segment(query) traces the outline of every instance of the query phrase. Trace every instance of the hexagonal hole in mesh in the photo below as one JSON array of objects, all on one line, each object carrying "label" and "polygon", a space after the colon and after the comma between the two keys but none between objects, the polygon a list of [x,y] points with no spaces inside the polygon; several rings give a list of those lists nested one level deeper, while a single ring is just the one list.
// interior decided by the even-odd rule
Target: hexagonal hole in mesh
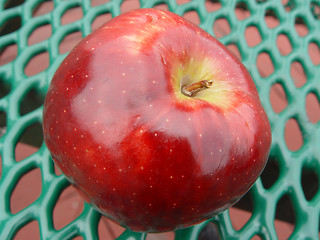
[{"label": "hexagonal hole in mesh", "polygon": [[257,61],[257,66],[260,76],[264,78],[269,77],[273,72],[274,74],[274,65],[272,60],[270,56],[267,52],[261,52],[258,54]]},{"label": "hexagonal hole in mesh", "polygon": [[32,221],[23,226],[16,234],[14,237],[14,240],[22,240],[29,239],[36,240],[40,240],[40,230],[38,221],[34,220],[35,221]]},{"label": "hexagonal hole in mesh", "polygon": [[26,1],[24,0],[18,0],[14,1],[10,0],[6,0],[3,5],[4,9],[8,9],[21,5]]},{"label": "hexagonal hole in mesh", "polygon": [[83,36],[81,32],[80,31],[77,31],[70,33],[65,36],[59,44],[59,54],[63,54],[68,52],[72,50],[83,38]]},{"label": "hexagonal hole in mesh", "polygon": [[298,123],[295,118],[290,118],[287,122],[285,126],[285,142],[289,150],[294,152],[300,150],[303,145],[304,142],[300,127]]},{"label": "hexagonal hole in mesh", "polygon": [[309,119],[313,124],[317,124],[320,120],[320,103],[319,99],[315,93],[311,92],[307,94],[306,99],[306,112]]},{"label": "hexagonal hole in mesh", "polygon": [[242,1],[237,3],[234,11],[236,16],[238,20],[243,20],[247,18],[251,15],[246,2]]},{"label": "hexagonal hole in mesh", "polygon": [[53,218],[53,224],[55,229],[58,230],[62,229],[64,227],[73,221],[80,215],[83,210],[84,206],[84,203],[82,199],[78,193],[75,188],[70,185],[62,191],[55,205],[52,216]]},{"label": "hexagonal hole in mesh", "polygon": [[83,11],[81,7],[79,6],[74,6],[76,7],[72,7],[68,9],[67,9],[61,18],[61,25],[66,25],[77,21],[81,19],[82,19],[83,15]]},{"label": "hexagonal hole in mesh", "polygon": [[302,62],[298,61],[294,61],[291,63],[290,70],[290,74],[293,82],[296,87],[299,88],[303,86],[307,81],[307,77],[304,68],[302,64]]},{"label": "hexagonal hole in mesh", "polygon": [[311,1],[310,5],[310,9],[312,14],[316,20],[320,20],[320,3],[315,0],[314,0],[312,1]]},{"label": "hexagonal hole in mesh", "polygon": [[29,77],[37,74],[45,70],[49,67],[49,54],[47,51],[43,51],[31,57],[26,65],[26,66],[24,70],[25,74]]},{"label": "hexagonal hole in mesh", "polygon": [[295,214],[294,207],[290,198],[289,195],[285,194],[279,200],[277,204],[276,209],[274,224],[277,235],[279,240],[282,240],[289,239],[290,235],[293,233],[295,225],[296,220],[295,219]]},{"label": "hexagonal hole in mesh", "polygon": [[295,1],[293,0],[281,0],[281,2],[285,11],[289,12],[293,10],[295,7]]},{"label": "hexagonal hole in mesh", "polygon": [[219,0],[208,0],[210,1],[205,1],[205,7],[208,12],[213,12],[219,10],[221,8],[221,4]]},{"label": "hexagonal hole in mesh", "polygon": [[91,7],[93,7],[104,4],[108,2],[110,2],[110,0],[91,0]]},{"label": "hexagonal hole in mesh", "polygon": [[140,8],[140,4],[139,0],[132,0],[128,1],[123,1],[120,6],[120,9],[121,13],[129,12],[130,11],[135,9],[139,9]]},{"label": "hexagonal hole in mesh", "polygon": [[272,108],[275,113],[279,113],[283,111],[288,105],[288,102],[286,94],[284,90],[284,89],[280,83],[275,83],[275,84],[271,86],[270,91],[269,97]]},{"label": "hexagonal hole in mesh", "polygon": [[42,126],[40,123],[36,123],[29,126],[27,126],[15,147],[15,159],[18,163],[19,162],[37,152],[38,150],[41,146],[43,142]]},{"label": "hexagonal hole in mesh", "polygon": [[305,17],[299,16],[297,18],[296,16],[295,23],[295,29],[297,33],[300,37],[302,37],[306,36],[309,32],[308,26],[307,26],[305,21],[304,18]]},{"label": "hexagonal hole in mesh", "polygon": [[27,207],[37,200],[41,193],[42,186],[41,171],[39,167],[28,172],[21,176],[18,182],[15,186],[10,198],[10,209],[12,214],[15,214],[23,209]]},{"label": "hexagonal hole in mesh", "polygon": [[21,23],[21,17],[17,15],[9,18],[0,25],[0,36],[3,36],[14,32],[21,28],[22,24]]},{"label": "hexagonal hole in mesh", "polygon": [[121,235],[125,230],[124,228],[110,220],[104,216],[101,216],[98,226],[98,231],[99,239],[115,239]]},{"label": "hexagonal hole in mesh", "polygon": [[[0,49],[0,66],[7,64],[13,61],[17,56],[18,49],[16,44],[10,44],[1,48]],[[1,81],[0,79],[0,83],[1,85]],[[1,88],[0,86],[0,90],[1,92]]]},{"label": "hexagonal hole in mesh", "polygon": [[160,4],[156,4],[152,7],[155,9],[162,10],[169,10],[169,6],[167,4],[163,3],[158,3]]},{"label": "hexagonal hole in mesh", "polygon": [[200,18],[198,13],[196,12],[198,11],[188,11],[184,13],[183,16],[183,17],[191,22],[196,25],[199,25],[200,23]]},{"label": "hexagonal hole in mesh", "polygon": [[314,43],[313,41],[309,43],[308,48],[308,54],[311,60],[314,65],[319,65],[320,63],[320,49],[319,45],[315,42]]},{"label": "hexagonal hole in mesh", "polygon": [[270,8],[266,10],[265,15],[265,19],[264,17],[266,25],[271,29],[275,28],[275,27],[279,26],[280,22],[277,14],[276,11],[271,8]]},{"label": "hexagonal hole in mesh", "polygon": [[241,55],[239,49],[237,45],[233,43],[227,45],[226,46],[231,53],[241,61]]},{"label": "hexagonal hole in mesh", "polygon": [[265,189],[270,189],[277,181],[279,177],[280,171],[278,160],[274,157],[269,157],[267,164],[260,177],[261,177],[262,182]]},{"label": "hexagonal hole in mesh", "polygon": [[44,102],[44,96],[37,91],[35,87],[32,88],[27,90],[29,91],[24,95],[22,100],[19,106],[19,112],[21,116],[25,115],[41,107]]},{"label": "hexagonal hole in mesh", "polygon": [[209,222],[200,232],[198,237],[197,240],[219,240],[221,239],[219,230],[218,226],[214,223],[213,222]]},{"label": "hexagonal hole in mesh", "polygon": [[213,31],[216,38],[221,38],[231,33],[231,30],[230,25],[227,19],[225,18],[219,18],[217,19],[216,19],[213,25]]},{"label": "hexagonal hole in mesh", "polygon": [[237,231],[243,228],[247,222],[248,222],[252,215],[253,207],[252,202],[251,195],[250,191],[244,195],[233,207],[229,209],[229,213],[233,228]]},{"label": "hexagonal hole in mesh", "polygon": [[276,43],[279,50],[280,54],[284,56],[287,55],[292,52],[292,46],[290,40],[286,34],[279,34],[277,37]]},{"label": "hexagonal hole in mesh", "polygon": [[319,191],[319,177],[315,169],[311,169],[305,166],[302,168],[301,177],[301,184],[305,197],[307,201],[312,201],[315,196]]},{"label": "hexagonal hole in mesh", "polygon": [[245,37],[247,44],[249,47],[253,47],[261,43],[261,35],[258,28],[256,26],[252,25],[250,26],[248,26],[245,31]]},{"label": "hexagonal hole in mesh", "polygon": [[34,8],[32,12],[32,16],[34,17],[43,15],[52,12],[54,8],[54,2],[50,0],[43,0],[45,1],[40,1]]},{"label": "hexagonal hole in mesh", "polygon": [[91,25],[92,32],[93,31],[97,29],[101,26],[106,23],[110,20],[112,19],[112,14],[108,12],[101,14],[96,17],[93,21]]},{"label": "hexagonal hole in mesh", "polygon": [[8,83],[1,79],[1,76],[0,78],[0,99],[4,97],[8,94],[10,93],[11,89],[11,84]]},{"label": "hexagonal hole in mesh", "polygon": [[34,31],[29,35],[28,40],[28,45],[32,45],[40,42],[50,38],[52,33],[52,28],[50,24],[44,24],[34,29]]}]

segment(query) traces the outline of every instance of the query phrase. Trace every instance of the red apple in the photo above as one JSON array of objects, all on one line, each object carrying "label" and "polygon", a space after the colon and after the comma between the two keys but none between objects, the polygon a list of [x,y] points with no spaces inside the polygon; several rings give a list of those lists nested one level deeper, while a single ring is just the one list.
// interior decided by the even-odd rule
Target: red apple
[{"label": "red apple", "polygon": [[267,161],[271,142],[270,124],[262,106],[254,83],[245,67],[219,42],[206,32],[174,13],[151,9],[140,9],[116,17],[82,40],[68,55],[57,70],[49,87],[44,106],[43,124],[45,141],[54,161],[69,180],[97,210],[130,230],[148,232],[163,232],[185,227],[210,218],[233,205],[247,192],[261,173]]}]

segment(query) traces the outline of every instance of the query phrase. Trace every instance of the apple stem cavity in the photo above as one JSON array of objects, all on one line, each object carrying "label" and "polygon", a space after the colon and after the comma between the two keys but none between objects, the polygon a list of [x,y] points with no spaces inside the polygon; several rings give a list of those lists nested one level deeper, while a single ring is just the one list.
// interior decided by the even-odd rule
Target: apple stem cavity
[{"label": "apple stem cavity", "polygon": [[181,89],[181,93],[185,95],[185,96],[192,97],[196,95],[199,92],[210,87],[213,83],[213,80],[204,80],[197,82],[187,86],[183,86]]}]

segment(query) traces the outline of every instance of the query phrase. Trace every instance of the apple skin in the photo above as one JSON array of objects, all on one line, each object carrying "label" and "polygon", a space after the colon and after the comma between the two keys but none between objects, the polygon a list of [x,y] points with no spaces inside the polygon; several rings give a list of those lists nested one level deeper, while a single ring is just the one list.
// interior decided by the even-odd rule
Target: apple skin
[{"label": "apple skin", "polygon": [[[58,68],[50,84],[44,104],[43,121],[44,139],[54,161],[72,184],[77,188],[84,198],[103,214],[128,229],[141,232],[162,232],[183,228],[208,219],[232,206],[249,190],[264,169],[270,151],[271,139],[270,124],[262,106],[254,83],[246,68],[219,42],[203,30],[174,13],[152,9],[139,9],[116,17],[82,40],[69,54]],[[213,85],[191,97],[181,94],[181,86],[211,79]]]}]

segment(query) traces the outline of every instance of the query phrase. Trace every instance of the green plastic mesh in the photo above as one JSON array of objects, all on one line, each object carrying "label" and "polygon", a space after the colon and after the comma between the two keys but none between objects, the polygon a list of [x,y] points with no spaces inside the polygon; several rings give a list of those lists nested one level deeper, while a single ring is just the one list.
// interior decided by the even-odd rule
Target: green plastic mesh
[{"label": "green plastic mesh", "polygon": [[[315,109],[308,110],[309,98],[315,99],[318,107],[320,96],[320,67],[319,63],[320,29],[320,2],[313,0],[262,0],[234,1],[222,0],[208,1],[202,0],[184,1],[166,0],[115,1],[57,0],[51,1],[53,8],[40,14],[34,14],[44,0],[12,1],[0,0],[0,59],[10,47],[16,50],[16,55],[14,59],[0,61],[0,154],[1,158],[0,191],[0,239],[12,239],[24,226],[33,221],[38,222],[40,239],[72,239],[79,236],[85,239],[98,239],[98,224],[102,216],[86,203],[81,214],[69,224],[58,230],[53,225],[53,211],[60,195],[70,185],[62,175],[57,175],[48,151],[40,140],[40,149],[21,161],[16,161],[16,146],[28,129],[41,124],[42,118],[42,105],[27,109],[22,107],[28,99],[32,102],[32,97],[42,99],[55,70],[70,49],[64,50],[60,45],[66,37],[79,33],[83,37],[90,33],[98,16],[104,16],[106,22],[109,13],[114,17],[124,11],[129,2],[134,2],[141,8],[153,7],[164,8],[187,17],[193,16],[202,28],[217,37],[239,57],[249,70],[257,86],[262,101],[271,123],[273,138],[270,160],[265,171],[247,195],[246,199],[250,199],[252,206],[250,218],[242,228],[236,230],[232,224],[229,211],[225,211],[211,220],[192,227],[175,232],[175,239],[181,240],[196,239],[204,227],[211,222],[217,226],[222,239],[250,239],[254,236],[263,239],[278,239],[275,223],[275,219],[283,205],[279,203],[285,198],[292,207],[294,229],[289,239],[319,239],[320,194],[319,190],[320,168],[320,120],[309,117]],[[10,207],[11,195],[20,179],[34,169],[41,170],[41,194],[32,204],[13,214]],[[48,38],[37,40],[31,45],[32,33],[44,26],[50,26],[51,34]],[[72,22],[64,21],[65,12],[76,8],[82,12],[82,17]],[[145,239],[148,235],[126,231],[118,239]],[[44,58],[49,64],[44,67],[40,63],[38,72],[30,73],[27,67],[32,64],[42,62]],[[291,127],[298,133],[288,134],[286,129]],[[315,188],[310,196],[307,190],[311,187]],[[291,140],[296,140],[299,145],[292,145]],[[274,103],[273,99],[278,97],[279,101]],[[297,75],[303,75],[302,81]]]}]

